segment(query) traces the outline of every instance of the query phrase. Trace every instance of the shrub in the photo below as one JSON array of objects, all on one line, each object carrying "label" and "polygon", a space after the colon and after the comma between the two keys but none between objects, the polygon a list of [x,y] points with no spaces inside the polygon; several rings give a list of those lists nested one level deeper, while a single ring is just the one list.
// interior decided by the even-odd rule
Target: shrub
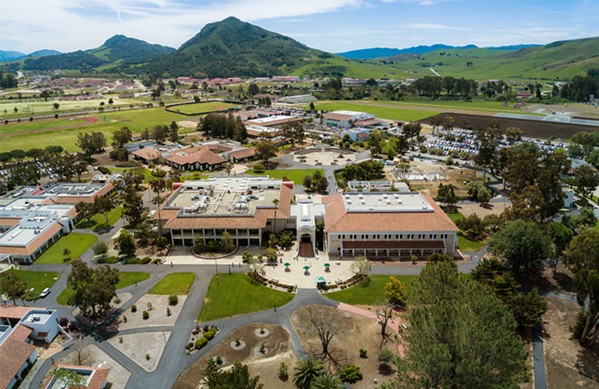
[{"label": "shrub", "polygon": [[199,350],[200,349],[204,347],[208,342],[208,339],[204,337],[201,338],[197,340],[196,341],[194,345],[195,349]]},{"label": "shrub", "polygon": [[106,175],[110,175],[111,173],[110,169],[104,166],[98,166],[97,170],[101,172],[101,173]]},{"label": "shrub", "polygon": [[205,325],[203,329],[204,332],[206,332],[210,330],[212,328],[208,325]]},{"label": "shrub", "polygon": [[123,316],[123,322],[126,323],[127,323],[127,317],[125,316]]},{"label": "shrub", "polygon": [[281,381],[286,382],[288,381],[289,377],[288,369],[287,365],[283,362],[281,362],[279,369],[278,376]]},{"label": "shrub", "polygon": [[116,304],[120,304],[122,301],[121,299],[117,297],[117,298],[114,299],[114,303]]},{"label": "shrub", "polygon": [[351,364],[347,364],[349,365],[344,366],[342,370],[340,371],[339,376],[342,382],[346,382],[352,384],[362,380],[363,376],[359,367]]},{"label": "shrub", "polygon": [[169,305],[174,306],[176,306],[178,303],[178,296],[176,295],[169,295],[168,300]]},{"label": "shrub", "polygon": [[166,308],[166,313],[167,317],[170,316],[171,316],[171,311],[169,307]]},{"label": "shrub", "polygon": [[360,358],[365,359],[367,358],[367,350],[363,348],[362,347],[359,351],[359,354]]},{"label": "shrub", "polygon": [[78,325],[74,322],[70,322],[68,326],[69,331],[73,332],[74,331],[78,331]]},{"label": "shrub", "polygon": [[149,312],[144,310],[142,313],[142,317],[144,321],[145,320],[149,319]]},{"label": "shrub", "polygon": [[215,335],[215,331],[213,330],[209,330],[211,331],[204,332],[203,335],[207,340],[209,340],[213,339]]},{"label": "shrub", "polygon": [[59,325],[62,327],[66,327],[68,324],[68,319],[65,317],[61,317],[59,320]]},{"label": "shrub", "polygon": [[217,355],[215,359],[216,363],[219,365],[221,365],[223,363],[223,359],[222,356],[218,355]]},{"label": "shrub", "polygon": [[390,349],[386,348],[380,351],[378,355],[378,360],[381,362],[388,364],[393,362],[397,357]]},{"label": "shrub", "polygon": [[149,354],[146,354],[145,357],[148,362],[151,358]]},{"label": "shrub", "polygon": [[186,345],[186,349],[190,350],[191,349],[194,347],[194,343],[192,342],[190,342]]},{"label": "shrub", "polygon": [[119,343],[123,344],[121,343],[123,343],[123,338],[121,335],[119,338]]},{"label": "shrub", "polygon": [[266,346],[265,346],[264,342],[262,342],[260,347],[259,351],[261,354],[265,354],[266,350]]},{"label": "shrub", "polygon": [[137,311],[137,307],[136,304],[133,304],[131,307],[131,312],[135,313]]},{"label": "shrub", "polygon": [[150,311],[153,309],[153,306],[151,302],[147,302],[147,310]]}]

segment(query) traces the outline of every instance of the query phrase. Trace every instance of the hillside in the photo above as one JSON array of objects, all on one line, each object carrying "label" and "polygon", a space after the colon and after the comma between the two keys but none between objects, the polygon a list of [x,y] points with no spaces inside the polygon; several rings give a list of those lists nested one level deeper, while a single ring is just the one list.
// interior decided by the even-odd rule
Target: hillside
[{"label": "hillside", "polygon": [[391,48],[372,48],[356,50],[340,53],[337,54],[348,59],[372,59],[390,57],[405,54],[424,54],[438,50],[451,49],[465,49],[478,48],[474,45],[458,46],[450,46],[442,44],[436,44],[431,46],[423,45],[401,49]]},{"label": "hillside", "polygon": [[0,62],[4,62],[9,61],[16,60],[25,56],[26,54],[20,52],[14,51],[6,51],[0,50]]},{"label": "hillside", "polygon": [[87,71],[101,67],[104,69],[110,69],[118,67],[125,70],[128,65],[142,64],[175,51],[175,49],[160,45],[150,44],[144,41],[120,35],[115,35],[109,39],[101,46],[97,48],[84,51],[79,51],[63,54],[46,56],[39,58],[27,58],[24,62],[23,69],[28,70],[40,70],[73,69]]},{"label": "hillside", "polygon": [[290,38],[241,21],[232,16],[220,22],[207,24],[198,34],[183,44],[177,51],[147,66],[147,70],[160,73],[165,72],[172,75],[190,75],[216,77],[239,76],[265,76],[283,74],[288,74],[308,62],[315,61],[320,57],[331,55],[310,48]]},{"label": "hillside", "polygon": [[[575,40],[551,43],[543,46],[531,46],[516,50],[500,50],[500,48],[481,48],[461,50],[451,49],[440,50],[417,56],[397,56],[384,59],[385,63],[391,63],[401,72],[408,72],[416,78],[433,74],[429,68],[433,68],[437,72],[443,76],[465,77],[480,80],[494,79],[515,80],[557,80],[570,79],[576,75],[585,75],[587,70],[594,67],[599,69],[599,38],[587,38]],[[382,58],[371,62],[382,63]]]}]

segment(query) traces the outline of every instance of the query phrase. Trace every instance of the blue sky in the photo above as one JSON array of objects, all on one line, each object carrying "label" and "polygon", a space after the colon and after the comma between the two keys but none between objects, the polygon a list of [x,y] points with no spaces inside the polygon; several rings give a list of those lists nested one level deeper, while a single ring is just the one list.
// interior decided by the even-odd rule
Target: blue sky
[{"label": "blue sky", "polygon": [[2,2],[0,9],[0,50],[12,50],[28,52],[44,48],[56,49],[64,52],[97,47],[114,34],[122,34],[155,43],[177,47],[197,33],[205,24],[233,16],[270,30],[290,36],[309,46],[326,51],[337,52],[370,47],[393,47],[400,48],[438,43],[457,45],[475,44],[482,47],[527,43],[547,43],[560,40],[599,36],[599,0],[298,0],[20,0]]}]

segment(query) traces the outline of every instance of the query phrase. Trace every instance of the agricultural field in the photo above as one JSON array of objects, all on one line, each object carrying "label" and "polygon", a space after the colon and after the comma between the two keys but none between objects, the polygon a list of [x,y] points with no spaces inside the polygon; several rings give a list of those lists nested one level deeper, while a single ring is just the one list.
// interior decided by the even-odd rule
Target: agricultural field
[{"label": "agricultural field", "polygon": [[237,105],[223,102],[203,102],[192,104],[187,104],[168,108],[173,111],[179,112],[183,114],[192,115],[199,115],[217,111],[220,111],[237,107]]},{"label": "agricultural field", "polygon": [[[107,95],[105,98],[82,101],[64,101],[54,98],[49,98],[47,102],[43,99],[27,100],[4,100],[0,101],[0,118],[6,119],[17,118],[28,118],[33,115],[41,115],[45,114],[52,115],[56,113],[62,114],[62,113],[86,111],[91,110],[97,111],[101,103],[104,103],[103,107],[107,110],[118,107],[128,107],[131,105],[136,105],[143,102],[135,99],[120,99],[116,96]],[[112,98],[113,102],[112,106],[107,102]],[[55,103],[59,105],[58,109],[53,108]]]}]

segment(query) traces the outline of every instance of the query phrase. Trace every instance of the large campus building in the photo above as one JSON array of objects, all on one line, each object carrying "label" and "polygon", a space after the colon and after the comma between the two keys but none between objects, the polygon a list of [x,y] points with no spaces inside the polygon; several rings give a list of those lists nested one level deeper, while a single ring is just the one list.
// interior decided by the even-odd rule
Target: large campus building
[{"label": "large campus building", "polygon": [[293,183],[262,177],[224,177],[182,183],[163,204],[157,217],[166,231],[170,232],[172,243],[176,246],[193,246],[194,238],[206,241],[220,238],[226,230],[240,246],[261,246],[265,231],[274,232],[290,229],[296,232],[298,244],[298,256],[315,256],[316,226],[319,221],[324,221],[325,250],[332,256],[346,256],[365,255],[369,257],[423,257],[435,253],[456,254],[458,228],[431,198],[416,192],[395,192],[343,193],[325,197],[322,204],[316,204],[310,199],[304,199],[294,202]]},{"label": "large campus building", "polygon": [[24,187],[9,193],[0,199],[0,261],[9,262],[17,261],[23,263],[31,263],[36,259],[61,236],[75,229],[76,212],[75,205],[80,202],[92,203],[96,197],[108,195],[114,188],[111,183],[101,184],[59,183],[46,188],[32,187]]},{"label": "large campus building", "polygon": [[186,181],[177,187],[155,215],[166,231],[170,232],[172,244],[180,246],[192,246],[194,238],[206,241],[220,238],[226,230],[240,246],[261,245],[264,231],[279,232],[290,227],[289,220],[292,197],[293,183],[270,179],[266,177],[223,177],[196,181]]}]

